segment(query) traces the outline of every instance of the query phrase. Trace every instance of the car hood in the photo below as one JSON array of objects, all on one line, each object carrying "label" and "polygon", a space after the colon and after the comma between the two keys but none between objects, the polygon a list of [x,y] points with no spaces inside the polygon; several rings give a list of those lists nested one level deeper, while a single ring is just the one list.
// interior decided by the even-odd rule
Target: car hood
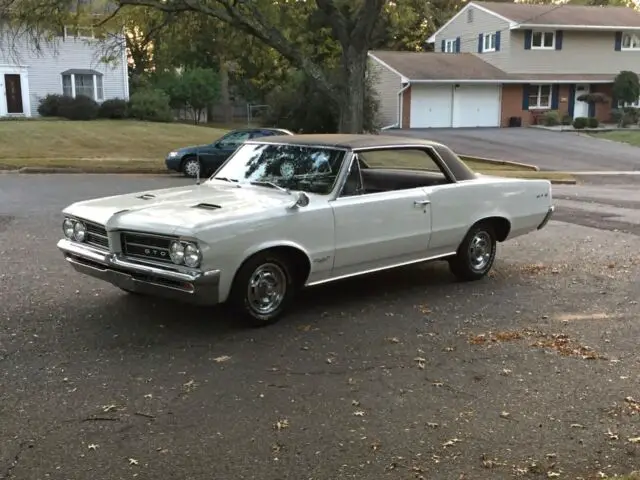
[{"label": "car hood", "polygon": [[205,184],[157,190],[107,197],[75,203],[64,209],[62,213],[107,226],[107,230],[118,229],[128,229],[166,234],[185,235],[192,234],[200,228],[213,223],[225,223],[249,215],[254,216],[273,209],[284,209],[295,201],[295,197],[287,193],[262,187],[228,185]]}]

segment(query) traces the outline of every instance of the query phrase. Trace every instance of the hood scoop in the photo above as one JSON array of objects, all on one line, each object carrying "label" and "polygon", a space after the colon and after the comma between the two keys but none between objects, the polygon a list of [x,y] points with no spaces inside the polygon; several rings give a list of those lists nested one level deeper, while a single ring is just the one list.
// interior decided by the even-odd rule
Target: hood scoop
[{"label": "hood scoop", "polygon": [[155,198],[155,195],[149,193],[138,196],[137,198],[144,200],[150,200]]},{"label": "hood scoop", "polygon": [[193,208],[197,208],[207,210],[216,210],[222,208],[221,206],[215,204],[207,203],[200,203],[198,204],[193,206]]}]

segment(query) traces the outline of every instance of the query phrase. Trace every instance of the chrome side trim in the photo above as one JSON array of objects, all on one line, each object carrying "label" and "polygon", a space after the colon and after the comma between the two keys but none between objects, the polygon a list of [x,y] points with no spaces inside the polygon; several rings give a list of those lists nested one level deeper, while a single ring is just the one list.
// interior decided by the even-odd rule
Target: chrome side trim
[{"label": "chrome side trim", "polygon": [[555,210],[555,206],[551,205],[548,210],[548,211],[543,220],[537,228],[537,230],[539,230],[545,227],[551,218]]},{"label": "chrome side trim", "polygon": [[378,272],[425,262],[437,260],[456,255],[455,251],[442,254],[394,264],[387,266],[364,270],[359,272],[352,273],[308,283],[305,284],[305,287],[313,286],[332,282],[340,280],[363,275]]}]

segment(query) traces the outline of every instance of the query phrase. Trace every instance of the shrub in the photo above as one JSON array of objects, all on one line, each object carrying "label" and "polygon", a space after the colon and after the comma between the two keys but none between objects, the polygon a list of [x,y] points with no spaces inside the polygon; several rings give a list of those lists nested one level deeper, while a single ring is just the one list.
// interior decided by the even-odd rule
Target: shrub
[{"label": "shrub", "polygon": [[622,119],[624,115],[624,111],[620,109],[612,109],[611,112],[611,120],[617,124],[620,125]]},{"label": "shrub", "polygon": [[632,115],[628,113],[624,113],[620,121],[620,126],[624,128],[629,127],[627,126],[633,125],[637,123]]},{"label": "shrub", "polygon": [[132,95],[129,105],[129,111],[131,116],[137,119],[160,122],[171,122],[173,118],[169,102],[169,96],[161,90],[153,89],[147,89],[138,91]]},{"label": "shrub", "polygon": [[623,107],[623,112],[628,115],[631,120],[631,123],[638,123],[640,120],[640,109],[633,107]]},{"label": "shrub", "polygon": [[637,74],[631,71],[621,71],[614,80],[613,89],[613,95],[619,101],[626,103],[636,102],[640,95],[640,80]]},{"label": "shrub", "polygon": [[58,109],[59,116],[71,120],[92,120],[98,117],[99,104],[87,96],[79,95],[74,98],[68,98],[61,102]]},{"label": "shrub", "polygon": [[122,99],[110,99],[105,101],[100,105],[98,115],[100,118],[113,119],[122,119],[127,117],[128,111],[128,105],[126,101]]},{"label": "shrub", "polygon": [[549,111],[544,113],[542,117],[542,121],[545,126],[555,126],[560,124],[560,117],[558,112],[556,111]]},{"label": "shrub", "polygon": [[37,110],[39,114],[44,117],[55,117],[60,116],[59,111],[60,105],[71,100],[70,97],[66,97],[60,94],[49,94],[41,99]]},{"label": "shrub", "polygon": [[586,117],[576,117],[573,121],[573,127],[576,129],[583,129],[587,127],[588,123],[588,118]]},{"label": "shrub", "polygon": [[561,122],[562,125],[571,125],[573,120],[572,116],[568,114],[564,114],[562,117]]},{"label": "shrub", "polygon": [[596,128],[599,126],[599,122],[597,118],[593,117],[589,117],[587,121],[587,126],[590,128]]}]

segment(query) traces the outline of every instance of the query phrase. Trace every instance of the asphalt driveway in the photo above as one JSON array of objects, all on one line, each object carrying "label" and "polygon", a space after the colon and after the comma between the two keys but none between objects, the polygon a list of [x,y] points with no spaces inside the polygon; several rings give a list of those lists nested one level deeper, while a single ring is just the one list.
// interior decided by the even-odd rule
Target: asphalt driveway
[{"label": "asphalt driveway", "polygon": [[61,234],[61,208],[71,202],[92,197],[188,184],[190,180],[161,176],[61,175],[0,175],[0,480],[220,479],[402,480],[407,479],[599,478],[636,469],[640,458],[639,334],[640,264],[640,196],[636,185],[560,186],[554,190],[559,214],[545,229],[501,245],[495,271],[483,282],[456,283],[441,263],[414,267],[306,290],[289,317],[267,329],[239,329],[227,312],[125,295],[116,288],[72,272],[54,245]]},{"label": "asphalt driveway", "polygon": [[640,170],[640,148],[625,144],[595,138],[582,134],[544,130],[536,128],[477,128],[473,129],[420,129],[387,131],[391,134],[435,140],[444,143],[460,154],[473,155],[522,162],[536,165],[545,170],[572,171],[623,171]]}]

